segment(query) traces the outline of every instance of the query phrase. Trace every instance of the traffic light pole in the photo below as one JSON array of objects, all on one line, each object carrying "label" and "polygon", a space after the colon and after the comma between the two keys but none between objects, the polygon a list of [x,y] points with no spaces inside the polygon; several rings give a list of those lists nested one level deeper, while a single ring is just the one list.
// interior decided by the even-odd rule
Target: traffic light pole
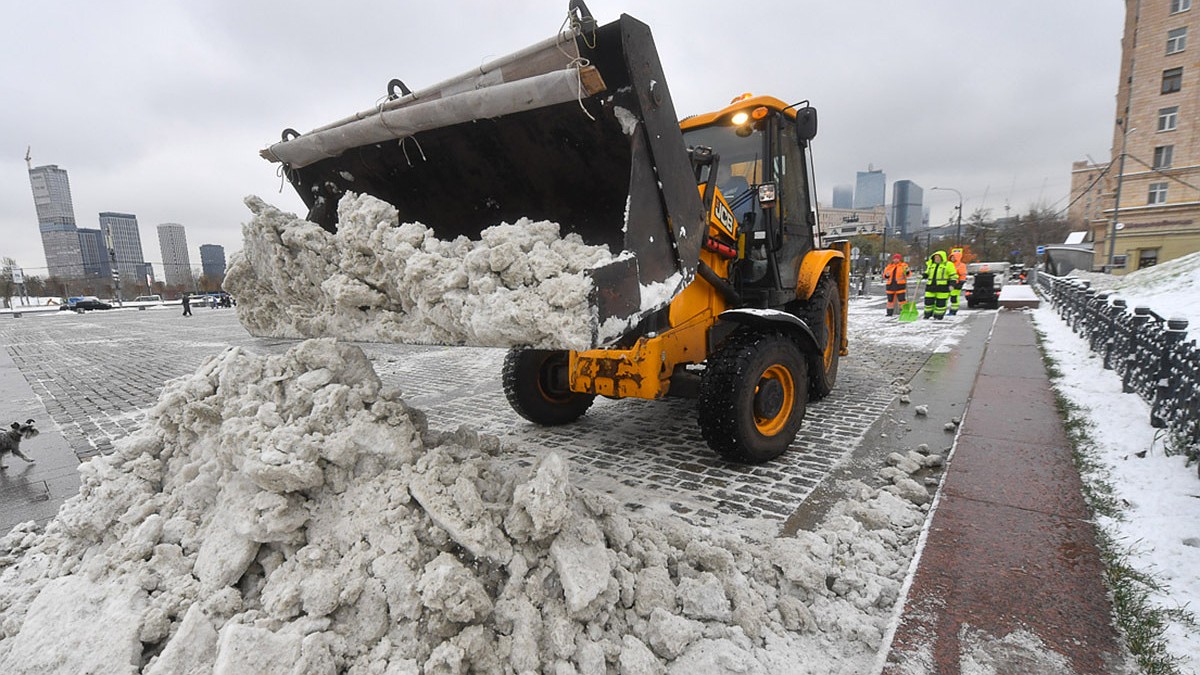
[{"label": "traffic light pole", "polygon": [[116,263],[115,249],[110,247],[109,251],[112,270],[112,275],[114,292],[114,296],[119,306],[123,306],[123,302],[121,297],[120,282],[120,272]]}]

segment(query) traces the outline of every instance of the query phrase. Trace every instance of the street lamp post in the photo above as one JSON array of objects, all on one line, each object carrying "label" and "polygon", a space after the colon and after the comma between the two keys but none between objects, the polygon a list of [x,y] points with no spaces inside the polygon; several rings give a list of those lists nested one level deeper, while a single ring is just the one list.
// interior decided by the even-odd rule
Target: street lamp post
[{"label": "street lamp post", "polygon": [[963,204],[962,195],[960,191],[954,188],[944,187],[932,187],[931,190],[938,190],[951,191],[955,192],[958,197],[958,209],[956,230],[955,245],[957,247],[961,246],[961,220]]}]

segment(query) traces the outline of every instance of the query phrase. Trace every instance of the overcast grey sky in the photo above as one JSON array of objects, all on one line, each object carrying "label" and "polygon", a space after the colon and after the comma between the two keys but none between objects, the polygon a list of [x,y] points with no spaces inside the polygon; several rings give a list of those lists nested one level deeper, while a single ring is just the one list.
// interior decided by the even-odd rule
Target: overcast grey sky
[{"label": "overcast grey sky", "polygon": [[[46,274],[24,155],[31,145],[34,166],[56,164],[69,172],[78,227],[98,227],[99,211],[136,213],[147,260],[160,262],[156,226],[167,221],[185,224],[193,265],[201,244],[221,244],[229,255],[240,248],[244,195],[255,194],[287,210],[304,213],[300,200],[258,153],[290,126],[303,132],[375,104],[393,77],[418,90],[556,33],[565,15],[567,0],[316,1],[312,0],[62,0],[7,4],[0,33],[0,80],[5,92],[0,110],[0,257],[13,257],[30,274]],[[679,115],[717,110],[742,91],[813,102],[820,112],[820,129],[814,148],[820,199],[829,204],[834,185],[849,184],[870,164],[887,174],[889,201],[893,182],[907,178],[922,186],[935,223],[948,221],[958,198],[951,192],[929,192],[931,185],[955,187],[964,194],[964,217],[981,205],[1001,216],[1006,202],[1022,213],[1031,205],[1066,206],[1071,162],[1088,156],[1105,162],[1110,154],[1124,4],[1118,0],[887,0],[833,1],[588,0],[588,6],[601,23],[628,12],[651,26]]]}]

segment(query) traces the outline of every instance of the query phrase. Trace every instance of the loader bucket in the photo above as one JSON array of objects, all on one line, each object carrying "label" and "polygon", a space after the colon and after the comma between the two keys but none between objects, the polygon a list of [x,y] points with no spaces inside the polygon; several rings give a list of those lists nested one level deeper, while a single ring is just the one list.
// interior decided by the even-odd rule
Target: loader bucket
[{"label": "loader bucket", "polygon": [[344,192],[367,193],[396,206],[402,223],[420,221],[445,241],[462,235],[475,240],[485,228],[526,218],[560,223],[562,236],[575,232],[586,244],[606,246],[615,260],[590,271],[592,312],[596,327],[594,346],[616,344],[648,315],[663,307],[693,278],[705,229],[705,213],[649,27],[625,14],[611,24],[566,32],[427,89],[395,96],[381,105],[302,135],[286,130],[284,140],[261,152],[266,159],[282,163],[285,174],[310,210],[307,218],[333,233],[338,228],[336,206]]}]

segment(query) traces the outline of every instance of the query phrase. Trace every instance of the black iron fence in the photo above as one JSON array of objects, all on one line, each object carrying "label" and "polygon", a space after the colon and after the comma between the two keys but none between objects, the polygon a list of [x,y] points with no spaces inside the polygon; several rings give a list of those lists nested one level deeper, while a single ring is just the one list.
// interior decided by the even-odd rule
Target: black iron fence
[{"label": "black iron fence", "polygon": [[1165,319],[1147,307],[1139,306],[1129,309],[1125,300],[1108,291],[1095,291],[1088,281],[1070,277],[1055,277],[1039,271],[1035,280],[1064,321],[1079,335],[1088,341],[1091,349],[1102,357],[1103,367],[1116,372],[1121,377],[1123,390],[1128,393],[1136,392],[1151,405],[1150,421],[1153,427],[1170,430],[1176,450],[1195,460],[1200,445],[1200,352],[1194,339],[1186,341],[1188,321],[1184,319]]}]

